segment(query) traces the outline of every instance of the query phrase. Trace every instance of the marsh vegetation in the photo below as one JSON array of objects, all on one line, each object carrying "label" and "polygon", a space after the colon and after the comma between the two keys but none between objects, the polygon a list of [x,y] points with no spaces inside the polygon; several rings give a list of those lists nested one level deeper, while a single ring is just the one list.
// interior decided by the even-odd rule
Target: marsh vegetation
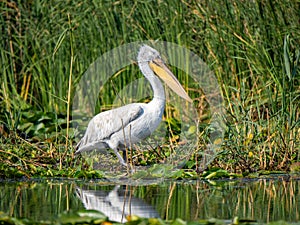
[{"label": "marsh vegetation", "polygon": [[[218,80],[224,102],[224,111],[225,135],[221,150],[208,168],[216,167],[231,172],[247,174],[259,171],[270,170],[295,171],[299,170],[300,133],[299,122],[300,85],[299,60],[300,52],[299,1],[225,1],[222,5],[216,1],[158,1],[153,4],[146,1],[119,1],[115,2],[89,1],[0,1],[0,23],[2,34],[0,38],[1,45],[0,110],[0,177],[64,176],[71,177],[102,177],[101,171],[95,171],[83,160],[74,156],[75,131],[72,124],[81,124],[81,120],[71,120],[70,111],[75,88],[79,80],[91,63],[104,53],[125,43],[146,40],[156,40],[172,42],[186,47],[201,57],[215,74]],[[192,79],[184,80],[185,75],[173,68],[176,75],[194,100],[194,104],[204,125],[199,127],[200,138],[206,140],[205,124],[209,124],[210,114],[205,109],[205,99],[200,89],[196,89]],[[105,95],[99,95],[99,110],[105,110],[112,107],[112,102],[121,86],[129,81],[141,77],[135,65],[120,71],[120,75],[114,77],[115,89],[108,89]],[[167,106],[164,121],[168,120],[175,132],[170,132],[168,139],[176,141],[176,119],[167,115],[172,115],[172,106]],[[194,154],[190,159],[188,170],[196,170],[198,154]],[[143,160],[153,162],[153,153],[148,153]],[[205,145],[204,141],[199,143],[199,149]],[[163,147],[168,152],[168,146]]]}]

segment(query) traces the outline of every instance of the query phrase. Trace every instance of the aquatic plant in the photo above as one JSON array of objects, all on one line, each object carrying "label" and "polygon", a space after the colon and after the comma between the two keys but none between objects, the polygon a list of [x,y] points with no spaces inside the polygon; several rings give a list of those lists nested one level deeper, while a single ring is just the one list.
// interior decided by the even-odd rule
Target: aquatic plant
[{"label": "aquatic plant", "polygon": [[[211,165],[228,171],[250,173],[261,170],[288,170],[291,164],[299,161],[300,142],[299,115],[300,81],[299,64],[299,4],[295,1],[269,1],[265,2],[253,1],[225,1],[222,5],[215,1],[190,2],[182,1],[157,1],[156,5],[143,1],[93,2],[77,1],[30,1],[25,3],[19,0],[14,2],[0,1],[0,26],[2,31],[0,55],[1,59],[0,96],[0,157],[1,177],[47,175],[50,167],[56,176],[74,176],[73,172],[87,167],[84,161],[74,160],[72,147],[76,130],[72,130],[70,123],[82,123],[82,119],[71,121],[69,116],[72,96],[79,79],[91,63],[100,55],[124,43],[140,40],[162,40],[179,44],[187,47],[204,59],[217,76],[224,100],[226,131],[222,149]],[[202,124],[209,123],[210,114],[205,110],[205,98],[190,78],[188,81],[185,74],[176,70],[176,74],[189,89],[189,93],[194,100],[194,105],[198,107]],[[118,89],[130,79],[131,73],[137,78],[136,68],[130,67],[121,71],[122,75],[114,77],[115,89],[108,89],[106,94],[99,97],[101,111],[110,107]],[[197,170],[197,162],[202,155],[196,154],[192,156],[188,168]],[[176,131],[176,118],[169,118],[172,107],[167,107],[165,117]],[[200,150],[205,144],[205,124],[200,129]],[[141,163],[151,163],[154,157],[147,153]],[[176,140],[176,134],[170,133],[170,140]],[[72,173],[67,172],[71,167],[75,168]]]}]

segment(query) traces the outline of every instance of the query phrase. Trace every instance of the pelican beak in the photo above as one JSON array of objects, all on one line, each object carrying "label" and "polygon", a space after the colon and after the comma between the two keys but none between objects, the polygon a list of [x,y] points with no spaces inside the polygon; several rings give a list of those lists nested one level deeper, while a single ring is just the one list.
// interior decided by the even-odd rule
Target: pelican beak
[{"label": "pelican beak", "polygon": [[188,95],[177,79],[160,58],[156,58],[151,62],[149,64],[150,67],[155,73],[157,75],[177,94],[181,97],[190,102],[192,102],[192,100]]}]

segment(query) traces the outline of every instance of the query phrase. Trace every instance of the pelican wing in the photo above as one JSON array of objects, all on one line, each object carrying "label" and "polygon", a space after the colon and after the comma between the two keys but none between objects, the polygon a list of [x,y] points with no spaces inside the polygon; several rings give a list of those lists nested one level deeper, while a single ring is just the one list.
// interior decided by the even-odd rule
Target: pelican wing
[{"label": "pelican wing", "polygon": [[88,127],[84,136],[78,144],[77,143],[76,149],[77,149],[76,153],[79,153],[85,151],[96,149],[105,149],[109,147],[105,141],[109,139],[111,135],[123,129],[130,123],[136,119],[143,114],[144,110],[140,103],[133,103],[125,106],[100,113],[93,117],[91,121],[89,122]]}]

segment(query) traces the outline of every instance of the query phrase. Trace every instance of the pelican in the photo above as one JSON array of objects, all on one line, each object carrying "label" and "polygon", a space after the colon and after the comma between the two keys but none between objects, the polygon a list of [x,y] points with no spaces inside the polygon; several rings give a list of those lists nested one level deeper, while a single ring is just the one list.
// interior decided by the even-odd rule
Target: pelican
[{"label": "pelican", "polygon": [[142,45],[139,50],[137,59],[139,68],[142,73],[148,81],[149,81],[153,91],[153,99],[148,103],[134,103],[100,113],[93,117],[90,121],[83,137],[76,146],[76,154],[97,149],[101,151],[109,149],[112,149],[122,165],[127,166],[127,165],[123,158],[119,153],[120,149],[124,154],[125,149],[151,135],[161,122],[166,100],[164,88],[159,78],[160,78],[178,95],[189,102],[193,102],[180,83],[166,65],[162,59],[158,51],[146,45]]}]

